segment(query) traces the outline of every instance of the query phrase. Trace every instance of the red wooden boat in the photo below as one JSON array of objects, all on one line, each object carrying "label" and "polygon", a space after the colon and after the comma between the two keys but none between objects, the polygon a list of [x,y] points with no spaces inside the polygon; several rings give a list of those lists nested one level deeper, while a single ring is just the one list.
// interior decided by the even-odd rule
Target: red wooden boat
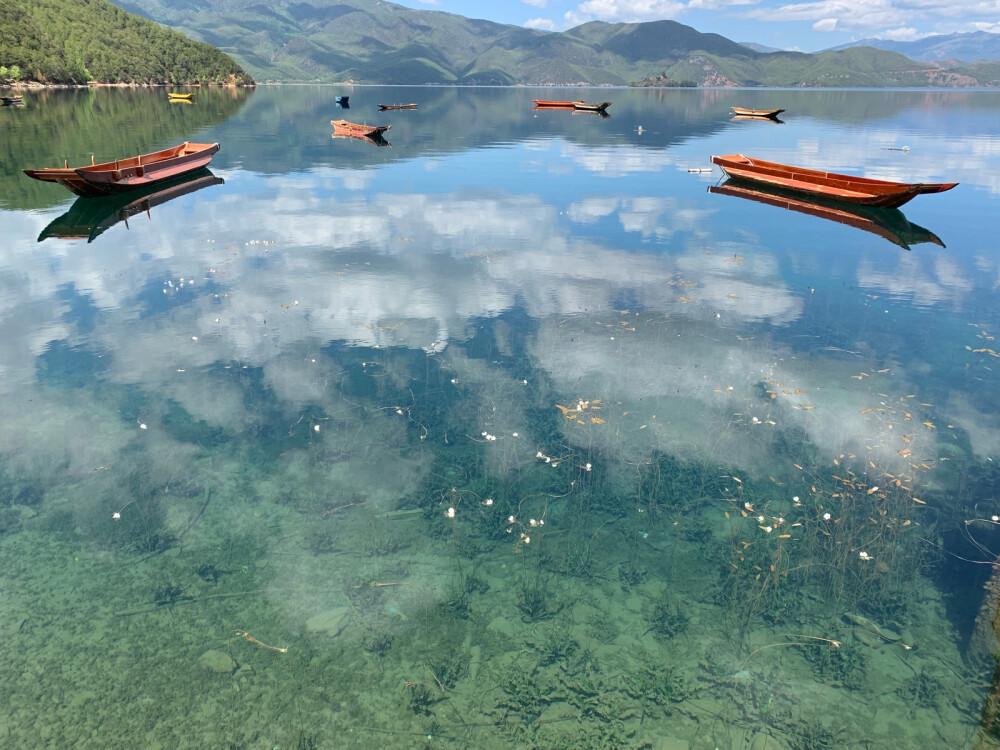
[{"label": "red wooden boat", "polygon": [[93,197],[121,193],[151,186],[190,173],[207,166],[220,147],[218,143],[185,143],[159,151],[104,163],[77,168],[50,168],[35,170],[24,170],[25,175],[41,181],[55,182],[84,197]]},{"label": "red wooden boat", "polygon": [[959,183],[903,183],[860,177],[793,166],[737,155],[711,156],[712,163],[717,164],[729,177],[859,205],[896,208],[920,194],[943,192],[954,187]]}]

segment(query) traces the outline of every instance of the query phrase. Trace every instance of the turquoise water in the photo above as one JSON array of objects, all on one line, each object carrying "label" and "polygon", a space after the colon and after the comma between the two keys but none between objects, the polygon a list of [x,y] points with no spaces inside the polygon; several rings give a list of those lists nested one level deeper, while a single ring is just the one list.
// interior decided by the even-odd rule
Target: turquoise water
[{"label": "turquoise water", "polygon": [[[989,706],[996,597],[987,586],[1000,545],[1000,360],[997,92],[392,88],[287,86],[198,94],[194,104],[168,104],[162,91],[42,91],[1,112],[0,217],[2,223],[0,349],[0,734],[8,747],[181,748],[862,748],[997,747]],[[885,212],[832,219],[710,191],[724,180],[710,155],[734,153],[905,182],[959,181],[958,188]],[[209,174],[169,195],[96,203],[23,177],[20,169],[104,161],[186,141],[221,143]],[[531,98],[611,100],[610,117],[531,109]],[[332,137],[332,118],[389,126],[386,146]],[[732,105],[785,108],[781,123],[731,120]],[[417,110],[377,112],[377,102],[418,101]]]}]

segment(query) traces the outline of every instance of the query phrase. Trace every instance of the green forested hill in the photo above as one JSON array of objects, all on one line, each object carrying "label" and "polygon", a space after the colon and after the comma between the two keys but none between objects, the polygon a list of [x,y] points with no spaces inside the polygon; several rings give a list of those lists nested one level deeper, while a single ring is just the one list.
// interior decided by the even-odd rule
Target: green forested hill
[{"label": "green forested hill", "polygon": [[246,84],[254,82],[234,60],[210,45],[188,39],[178,32],[129,13],[105,0],[3,0],[0,4],[0,79],[80,84],[92,81],[107,83],[227,83]]}]

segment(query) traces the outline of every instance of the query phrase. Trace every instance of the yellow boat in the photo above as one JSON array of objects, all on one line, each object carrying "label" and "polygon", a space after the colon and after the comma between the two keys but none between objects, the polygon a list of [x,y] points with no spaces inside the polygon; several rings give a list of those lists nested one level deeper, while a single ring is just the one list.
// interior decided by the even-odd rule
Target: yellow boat
[{"label": "yellow boat", "polygon": [[194,97],[194,93],[188,93],[168,92],[168,98],[172,100],[192,101]]}]

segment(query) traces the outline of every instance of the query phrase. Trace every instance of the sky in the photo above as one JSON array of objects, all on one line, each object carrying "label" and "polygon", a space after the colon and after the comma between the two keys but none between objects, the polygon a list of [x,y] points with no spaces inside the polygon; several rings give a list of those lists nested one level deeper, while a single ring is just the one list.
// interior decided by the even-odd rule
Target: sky
[{"label": "sky", "polygon": [[929,35],[979,31],[1000,33],[1000,0],[393,0],[398,4],[417,9],[444,11],[467,17],[543,30],[562,31],[589,21],[598,20],[611,23],[671,20],[690,26],[703,33],[716,33],[738,42],[752,42],[780,49],[815,52],[862,39],[879,38],[911,42]]}]

